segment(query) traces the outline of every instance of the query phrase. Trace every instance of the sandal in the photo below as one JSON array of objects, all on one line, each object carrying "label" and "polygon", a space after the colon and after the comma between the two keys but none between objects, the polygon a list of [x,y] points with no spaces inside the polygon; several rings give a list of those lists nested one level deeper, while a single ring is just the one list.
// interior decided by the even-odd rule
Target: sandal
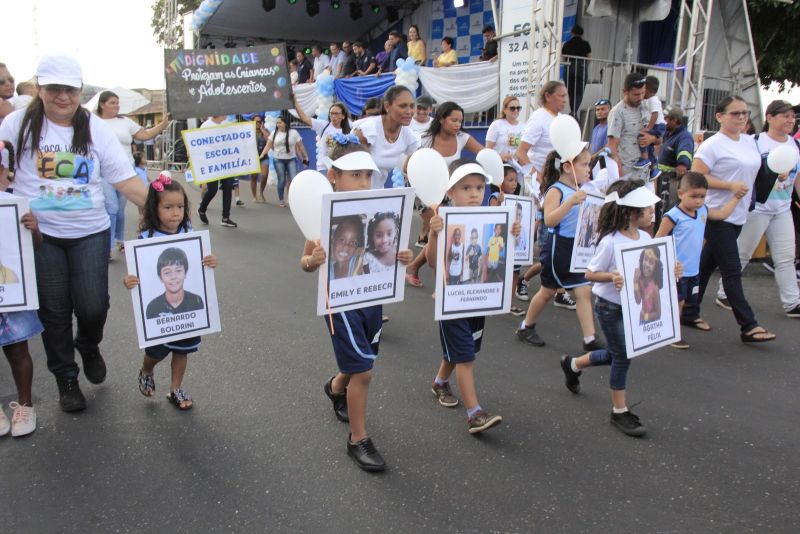
[{"label": "sandal", "polygon": [[701,318],[697,318],[693,320],[685,319],[681,319],[681,324],[701,331],[706,332],[712,330],[711,326],[707,322]]},{"label": "sandal", "polygon": [[775,340],[777,336],[774,334],[766,330],[765,328],[758,326],[753,329],[749,332],[740,334],[740,338],[743,343],[759,343],[771,341]]},{"label": "sandal", "polygon": [[174,390],[167,396],[167,400],[171,402],[174,406],[183,411],[191,410],[193,403],[191,397],[182,389],[179,388]]},{"label": "sandal", "polygon": [[125,253],[125,249],[124,244],[123,242],[117,242],[117,248],[120,253],[123,254]]},{"label": "sandal", "polygon": [[423,287],[423,283],[417,275],[407,274],[406,273],[405,278],[406,282],[410,285],[414,287],[420,288]]},{"label": "sandal", "polygon": [[151,374],[145,374],[143,370],[140,370],[138,379],[139,385],[139,390],[144,396],[149,397],[153,396],[155,391],[155,387],[154,376]]},{"label": "sandal", "polygon": [[526,310],[524,310],[520,307],[513,304],[510,308],[510,313],[515,316],[520,316],[526,313]]}]

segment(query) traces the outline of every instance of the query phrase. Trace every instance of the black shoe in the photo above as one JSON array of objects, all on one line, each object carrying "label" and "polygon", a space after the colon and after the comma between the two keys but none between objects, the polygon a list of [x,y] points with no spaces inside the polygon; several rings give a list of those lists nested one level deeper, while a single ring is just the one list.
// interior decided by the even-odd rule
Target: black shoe
[{"label": "black shoe", "polygon": [[589,352],[606,348],[606,346],[603,341],[596,337],[589,343],[583,343],[583,349],[585,352]]},{"label": "black shoe", "polygon": [[93,384],[101,384],[105,380],[107,372],[106,365],[102,356],[99,351],[95,350],[88,354],[81,353],[81,357],[83,361],[83,372],[88,381]]},{"label": "black shoe", "polygon": [[236,203],[237,206],[241,206],[240,207],[245,205],[245,202],[241,200],[237,200]]},{"label": "black shoe", "polygon": [[524,280],[520,277],[515,293],[518,300],[525,301],[529,301],[530,299],[527,285]]},{"label": "black shoe", "polygon": [[222,219],[221,226],[226,227],[230,227],[234,228],[238,227],[237,223],[236,223],[229,218]]},{"label": "black shoe", "polygon": [[565,384],[568,390],[575,394],[580,393],[580,387],[579,378],[582,373],[573,371],[571,366],[572,358],[566,355],[563,355],[560,360],[560,364],[566,380]]},{"label": "black shoe", "polygon": [[796,318],[800,317],[800,304],[792,309],[785,312],[786,317]]},{"label": "black shoe", "polygon": [[209,221],[206,215],[206,212],[202,210],[198,209],[198,215],[200,219],[203,224],[209,224]]},{"label": "black shoe", "polygon": [[67,412],[83,411],[86,407],[86,400],[80,389],[77,378],[60,378],[56,377],[59,393],[59,401],[62,411]]},{"label": "black shoe", "polygon": [[349,422],[346,391],[339,394],[333,394],[331,387],[332,378],[324,384],[324,392],[332,402],[335,415],[338,420],[342,422]]},{"label": "black shoe", "polygon": [[641,437],[645,435],[646,431],[645,427],[640,422],[639,417],[629,411],[617,414],[612,411],[610,418],[610,422],[622,432],[627,435],[633,437]]},{"label": "black shoe", "polygon": [[722,308],[730,311],[732,310],[732,306],[730,304],[728,299],[726,298],[716,298],[715,301],[716,305],[717,305]]},{"label": "black shoe", "polygon": [[347,453],[356,463],[360,468],[366,471],[375,472],[383,471],[386,466],[385,461],[375,447],[371,439],[368,437],[356,443],[351,443],[348,437],[347,448]]},{"label": "black shoe", "polygon": [[554,306],[563,308],[571,310],[575,310],[577,305],[575,300],[571,296],[567,291],[563,293],[557,293],[553,301]]},{"label": "black shoe", "polygon": [[524,342],[540,347],[545,345],[545,341],[539,336],[535,329],[535,325],[528,327],[520,327],[516,332],[517,336]]}]

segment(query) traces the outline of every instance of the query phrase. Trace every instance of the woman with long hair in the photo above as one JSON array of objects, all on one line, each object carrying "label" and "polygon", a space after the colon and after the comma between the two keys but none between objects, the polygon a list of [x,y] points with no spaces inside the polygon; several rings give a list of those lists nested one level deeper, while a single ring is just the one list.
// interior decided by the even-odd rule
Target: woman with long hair
[{"label": "woman with long hair", "polygon": [[[120,108],[120,102],[117,94],[109,90],[100,92],[95,114],[99,117],[111,128],[129,159],[133,164],[133,155],[131,146],[134,141],[147,141],[154,138],[165,130],[170,121],[170,113],[165,113],[162,121],[151,128],[144,128],[129,118],[119,114]],[[125,212],[126,198],[106,182],[102,182],[105,196],[105,206],[111,222],[111,233],[110,254],[114,247],[115,243],[120,253],[124,253]]]},{"label": "woman with long hair", "polygon": [[[82,75],[80,66],[74,59],[61,56],[44,56],[37,66],[38,94],[26,109],[10,113],[0,126],[0,139],[15,140],[17,168],[15,178],[14,194],[29,198],[31,211],[38,217],[43,243],[35,252],[40,319],[44,327],[42,337],[49,369],[56,377],[62,410],[69,412],[86,409],[86,402],[78,383],[79,368],[75,361],[76,348],[83,361],[83,372],[91,383],[100,383],[105,380],[106,366],[99,349],[109,306],[108,280],[109,218],[105,210],[101,182],[106,181],[140,207],[144,204],[148,189],[137,176],[130,160],[114,134],[104,122],[80,106]],[[73,315],[77,321],[77,333],[73,335]]]},{"label": "woman with long hair", "polygon": [[417,65],[424,65],[427,58],[427,55],[425,42],[421,37],[418,26],[413,24],[409,27],[408,34],[408,41],[407,45],[408,51],[408,57],[413,59]]},{"label": "woman with long hair", "polygon": [[549,128],[552,121],[558,114],[562,113],[567,101],[567,88],[561,80],[553,80],[545,83],[540,91],[538,100],[539,106],[528,119],[521,141],[516,151],[516,159],[522,167],[526,176],[531,176],[535,173],[540,176],[547,156],[554,149],[549,136]]},{"label": "woman with long hair", "polygon": [[349,134],[351,129],[349,121],[349,113],[345,105],[341,102],[337,102],[331,105],[328,112],[328,120],[323,120],[309,117],[298,103],[295,95],[292,96],[296,112],[299,120],[314,130],[316,134],[317,143],[316,160],[316,170],[326,174],[328,169],[327,165],[329,158],[330,151],[335,144],[333,140],[335,134],[340,133]]},{"label": "woman with long hair", "polygon": [[[277,119],[275,131],[270,138],[261,155],[265,155],[272,149],[274,156],[273,160],[278,180],[277,186],[279,202],[281,207],[286,207],[284,199],[284,189],[287,196],[291,182],[297,174],[297,159],[298,155],[306,166],[310,162],[301,138],[298,131],[289,127],[288,119],[285,114]],[[264,181],[261,190],[261,196],[263,197]]]}]

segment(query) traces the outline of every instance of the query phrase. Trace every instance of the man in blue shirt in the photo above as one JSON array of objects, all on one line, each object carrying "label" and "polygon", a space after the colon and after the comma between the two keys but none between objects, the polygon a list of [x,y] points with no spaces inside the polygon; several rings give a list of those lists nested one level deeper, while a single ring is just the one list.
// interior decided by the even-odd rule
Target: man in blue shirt
[{"label": "man in blue shirt", "polygon": [[692,135],[685,127],[684,111],[677,107],[673,107],[665,113],[666,131],[659,157],[659,167],[662,172],[674,172],[678,180],[691,168],[694,150],[694,140]]},{"label": "man in blue shirt", "polygon": [[590,151],[594,156],[607,145],[607,135],[608,125],[607,118],[611,108],[611,102],[607,99],[602,99],[596,102],[595,106],[596,124],[592,132],[590,146]]},{"label": "man in blue shirt", "polygon": [[401,34],[397,31],[391,31],[389,34],[389,39],[392,43],[392,48],[389,54],[387,69],[383,69],[383,72],[394,72],[396,68],[396,63],[397,59],[406,59],[408,55],[408,50]]}]

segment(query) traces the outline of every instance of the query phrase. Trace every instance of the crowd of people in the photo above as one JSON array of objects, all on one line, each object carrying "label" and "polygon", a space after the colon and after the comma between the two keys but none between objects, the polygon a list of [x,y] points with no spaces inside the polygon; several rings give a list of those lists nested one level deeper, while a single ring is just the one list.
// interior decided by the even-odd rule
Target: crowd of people
[{"label": "crowd of people", "polygon": [[[343,103],[334,102],[325,120],[309,116],[296,104],[297,117],[317,134],[316,169],[328,177],[336,191],[379,189],[404,181],[409,157],[422,147],[437,151],[448,164],[448,193],[442,204],[471,207],[500,204],[505,193],[532,197],[537,210],[535,264],[516,269],[513,292],[521,304],[512,311],[524,317],[515,333],[521,341],[538,347],[547,343],[540,334],[548,301],[575,310],[582,333],[581,354],[561,358],[566,388],[577,394],[582,372],[591,366],[610,365],[611,424],[629,437],[645,435],[645,424],[628,408],[625,393],[630,362],[626,354],[620,294],[624,281],[614,262],[614,245],[669,235],[675,239],[681,324],[705,332],[713,328],[701,317],[701,306],[713,272],[719,267],[722,281],[714,302],[733,311],[743,343],[769,342],[776,336],[760,324],[746,298],[741,274],[763,235],[769,243],[781,302],[787,317],[800,317],[800,293],[794,267],[797,248],[792,206],[798,166],[785,174],[763,177],[766,155],[777,146],[790,146],[800,158],[799,145],[793,140],[796,106],[777,100],[767,107],[764,133],[747,135],[749,111],[741,97],[731,96],[718,103],[716,116],[720,129],[696,147],[680,109],[661,110],[652,81],[635,71],[625,78],[619,103],[604,98],[595,104],[597,127],[577,155],[568,160],[554,149],[549,128],[570,99],[566,85],[557,79],[542,85],[536,110],[525,123],[520,118],[521,100],[508,96],[487,133],[486,147],[496,151],[504,163],[502,185],[492,186],[486,169],[463,154],[475,155],[485,147],[463,128],[464,110],[455,102],[434,102],[402,86],[392,86],[355,121]],[[39,311],[1,313],[0,339],[19,393],[10,423],[0,410],[0,434],[26,435],[37,428],[31,393],[33,363],[26,341],[41,334],[49,371],[55,376],[61,409],[69,413],[87,407],[78,379],[80,367],[91,384],[104,382],[107,369],[99,348],[108,311],[108,254],[124,230],[120,204],[127,198],[140,207],[139,238],[192,232],[191,213],[184,188],[165,174],[152,181],[140,179],[130,141],[152,138],[165,128],[167,119],[147,131],[119,117],[113,94],[103,95],[95,114],[80,107],[81,69],[73,59],[49,55],[39,62],[34,94],[26,108],[6,114],[0,124],[0,187],[31,201],[32,211],[20,221],[34,234]],[[323,387],[338,420],[349,423],[348,454],[366,471],[380,471],[387,465],[366,430],[368,391],[385,317],[379,305],[333,314],[327,323],[338,371]],[[439,321],[442,358],[431,382],[431,391],[443,408],[465,405],[468,433],[481,433],[501,424],[502,417],[481,407],[475,385],[475,360],[485,328],[483,316]],[[188,357],[201,346],[197,337],[148,348],[138,375],[138,390],[147,397],[155,394],[154,366],[172,354],[169,399],[181,411],[194,405],[183,384]],[[274,133],[266,130],[257,116],[261,165],[272,152],[278,178],[278,198],[282,206],[299,160],[308,165],[310,157],[286,114],[278,119]],[[444,224],[435,207],[417,205],[422,224],[415,255],[403,245],[391,259],[405,266],[407,284],[421,288],[420,268],[448,269],[437,263],[436,244]],[[569,270],[579,208],[590,191],[607,197],[598,219],[597,249],[584,275]],[[346,72],[348,42],[331,58],[315,47],[313,64],[303,57],[296,72],[307,82],[328,68]],[[200,221],[207,224],[207,208],[220,187],[223,192],[222,225],[236,227],[230,218],[234,181],[209,182],[197,211]],[[310,273],[325,265],[326,249],[318,242],[306,241],[299,265]],[[416,29],[406,46],[402,35],[391,36],[383,63],[419,47]],[[639,294],[648,303],[657,256],[642,264]],[[677,201],[655,209],[662,200],[660,173],[668,174],[676,186]],[[382,70],[376,61],[358,60],[366,53],[360,43],[352,43],[357,55],[352,72]],[[263,201],[265,173],[250,180],[254,201]],[[68,154],[75,165],[41,165],[42,158],[58,158]],[[181,309],[183,294],[162,304],[168,312]],[[164,269],[187,269],[182,258],[165,260]],[[531,299],[527,284],[539,275],[541,286]],[[0,65],[0,88],[9,85],[10,72]],[[518,218],[510,234],[526,240]],[[211,127],[229,119],[215,115],[203,124]],[[217,258],[208,254],[202,264],[214,268]],[[132,289],[139,281],[129,275],[123,284]],[[690,344],[680,339],[672,346],[688,350]],[[460,399],[449,384],[454,374]]]}]

